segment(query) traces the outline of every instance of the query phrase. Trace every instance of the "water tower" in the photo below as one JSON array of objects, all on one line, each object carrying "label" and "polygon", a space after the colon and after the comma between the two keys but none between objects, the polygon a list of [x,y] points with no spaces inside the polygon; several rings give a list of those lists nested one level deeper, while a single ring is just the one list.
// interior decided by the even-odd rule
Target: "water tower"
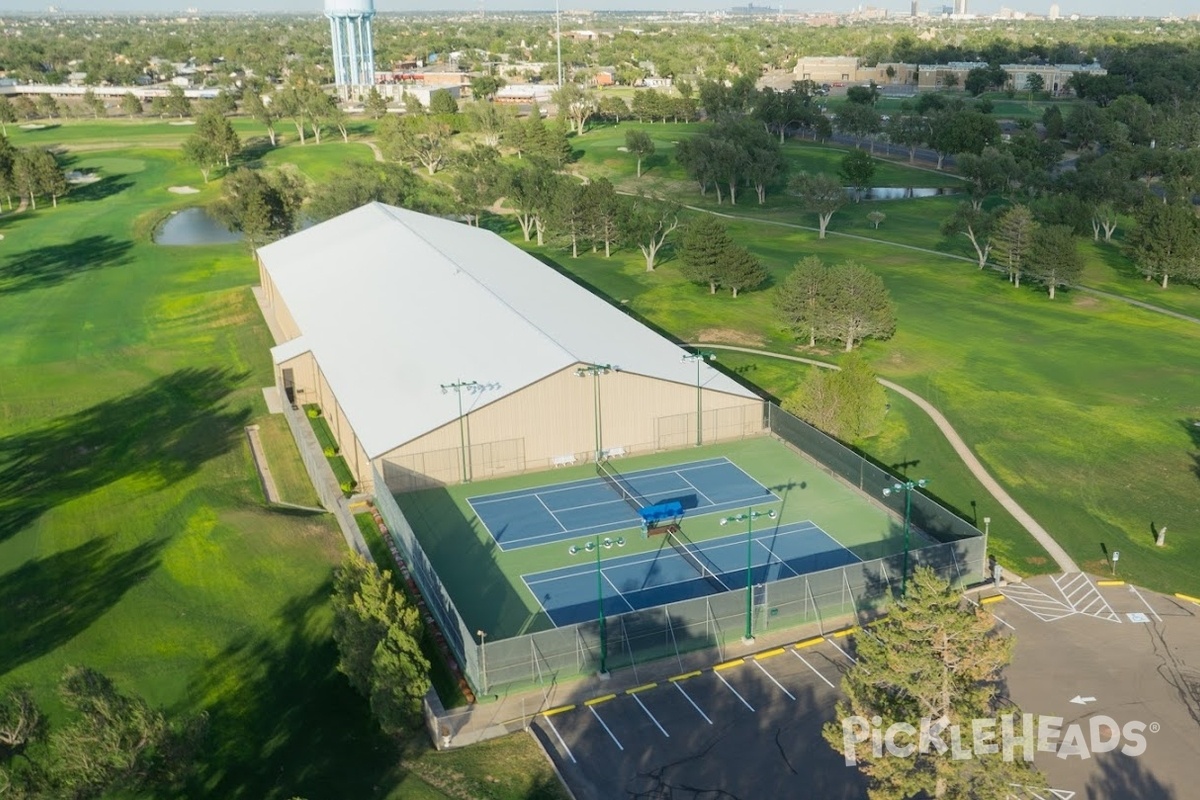
[{"label": "water tower", "polygon": [[330,21],[336,86],[340,95],[348,97],[365,90],[374,83],[374,66],[371,21],[375,13],[373,0],[325,0],[325,15]]}]

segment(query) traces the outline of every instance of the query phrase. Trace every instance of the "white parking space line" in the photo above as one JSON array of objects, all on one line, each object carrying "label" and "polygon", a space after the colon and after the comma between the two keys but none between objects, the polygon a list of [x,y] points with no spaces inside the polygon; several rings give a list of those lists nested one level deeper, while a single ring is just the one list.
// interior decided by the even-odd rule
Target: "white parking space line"
[{"label": "white parking space line", "polygon": [[577,763],[577,762],[572,752],[563,739],[551,721],[548,717],[543,717],[543,721],[548,725],[554,734],[562,748],[573,763]]},{"label": "white parking space line", "polygon": [[713,722],[695,702],[682,687],[677,681],[674,685],[709,725],[713,725]]},{"label": "white parking space line", "polygon": [[798,658],[803,663],[823,681],[831,688],[836,688],[832,682],[831,682],[821,673],[807,660],[796,651],[792,650],[792,654]]},{"label": "white parking space line", "polygon": [[1079,613],[1105,620],[1120,623],[1120,619],[1085,572],[1058,577],[1052,577],[1053,582],[1062,594],[1069,606]]},{"label": "white parking space line", "polygon": [[753,662],[763,673],[791,699],[794,701],[796,698],[767,670],[762,665],[757,659]]},{"label": "white parking space line", "polygon": [[1136,595],[1147,608],[1154,617],[1161,623],[1162,619],[1153,608],[1138,591],[1136,587],[1130,585],[1129,587],[1130,591]]},{"label": "white parking space line", "polygon": [[632,695],[632,697],[647,715],[664,736],[668,738],[671,736],[669,734],[644,704],[636,694]]},{"label": "white parking space line", "polygon": [[1011,630],[1015,631],[1015,627],[1011,624],[990,610],[985,608],[979,603],[967,595],[963,594],[963,598],[967,600],[972,605],[982,610],[991,615],[994,619],[1007,627]]},{"label": "white parking space line", "polygon": [[858,663],[856,659],[830,639],[825,640],[841,653],[852,663],[856,664]]},{"label": "white parking space line", "polygon": [[1002,589],[1002,594],[1010,600],[1044,622],[1051,622],[1075,614],[1075,610],[1061,601],[1050,596],[1035,587],[1024,584],[1010,584]]},{"label": "white parking space line", "polygon": [[620,742],[597,712],[594,706],[588,706],[588,708],[596,719],[597,719],[614,742],[620,751],[625,750]]},{"label": "white parking space line", "polygon": [[714,673],[741,702],[753,713],[755,710],[729,682],[725,680],[723,676],[718,672]]}]

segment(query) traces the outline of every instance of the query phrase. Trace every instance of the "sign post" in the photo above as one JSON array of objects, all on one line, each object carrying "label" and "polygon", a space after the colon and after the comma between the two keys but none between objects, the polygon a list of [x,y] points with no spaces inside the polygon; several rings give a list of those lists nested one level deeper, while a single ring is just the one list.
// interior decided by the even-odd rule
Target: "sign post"
[{"label": "sign post", "polygon": [[1113,551],[1111,561],[1112,573],[1115,577],[1116,565],[1119,560],[1120,555],[1119,551]]}]

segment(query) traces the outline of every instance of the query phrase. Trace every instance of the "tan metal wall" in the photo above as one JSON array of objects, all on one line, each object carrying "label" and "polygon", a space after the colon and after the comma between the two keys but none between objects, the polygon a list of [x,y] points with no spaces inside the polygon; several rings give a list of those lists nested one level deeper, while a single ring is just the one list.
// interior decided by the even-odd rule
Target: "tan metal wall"
[{"label": "tan metal wall", "polygon": [[[260,262],[259,266],[260,274],[260,282],[267,307],[263,311],[272,315],[276,328],[281,331],[284,337],[283,341],[289,341],[300,336],[301,332],[293,317],[275,286],[271,277]],[[284,342],[276,342],[280,344]]]},{"label": "tan metal wall", "polygon": [[[595,447],[594,377],[576,377],[574,366],[546,378],[514,394],[487,405],[487,393],[473,397],[478,405],[465,415],[463,429],[470,443],[469,471],[475,480],[500,474],[551,468],[557,458],[572,457],[581,462],[592,459]],[[696,415],[696,385],[679,384],[622,371],[599,376],[603,449],[623,448],[628,456],[662,449],[661,418]],[[458,419],[382,456],[383,476],[393,488],[417,485],[422,475],[431,483],[459,483],[462,478],[462,450]],[[704,389],[705,441],[758,434],[762,427],[763,401]],[[725,409],[736,425],[721,427],[711,423]],[[682,446],[694,438],[694,422],[686,437],[674,437],[667,446]]]}]

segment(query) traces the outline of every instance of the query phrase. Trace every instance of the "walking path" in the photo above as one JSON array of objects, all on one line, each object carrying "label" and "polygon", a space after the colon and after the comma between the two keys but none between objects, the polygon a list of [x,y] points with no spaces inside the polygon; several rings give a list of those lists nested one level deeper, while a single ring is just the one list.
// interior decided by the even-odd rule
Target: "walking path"
[{"label": "walking path", "polygon": [[[1066,552],[1040,524],[1013,499],[986,470],[950,423],[938,409],[919,395],[895,383],[882,378],[877,378],[879,383],[912,401],[931,418],[972,473],[986,489],[1047,551],[1064,573],[1078,572],[1079,568]],[[710,347],[804,363],[828,369],[839,369],[834,365],[808,358],[743,347],[709,343],[694,343],[694,347]]]}]

